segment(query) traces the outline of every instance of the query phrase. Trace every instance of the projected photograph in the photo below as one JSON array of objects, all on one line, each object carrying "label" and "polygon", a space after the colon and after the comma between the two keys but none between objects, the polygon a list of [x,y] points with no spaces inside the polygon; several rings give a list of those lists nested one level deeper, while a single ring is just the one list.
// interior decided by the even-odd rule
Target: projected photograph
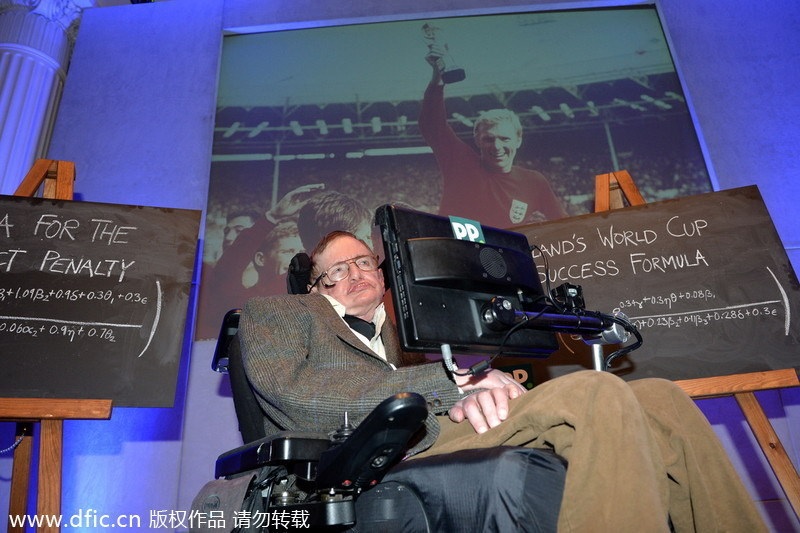
[{"label": "projected photograph", "polygon": [[382,22],[226,36],[223,45],[203,259],[203,270],[196,339],[216,338],[224,311],[241,306],[251,296],[286,293],[285,272],[295,252],[308,251],[331,229],[346,229],[376,244],[372,220],[376,207],[392,203],[431,213],[468,218],[487,226],[510,228],[587,213],[594,209],[595,175],[627,169],[647,202],[709,192],[712,186],[694,125],[654,6],[505,14]]}]

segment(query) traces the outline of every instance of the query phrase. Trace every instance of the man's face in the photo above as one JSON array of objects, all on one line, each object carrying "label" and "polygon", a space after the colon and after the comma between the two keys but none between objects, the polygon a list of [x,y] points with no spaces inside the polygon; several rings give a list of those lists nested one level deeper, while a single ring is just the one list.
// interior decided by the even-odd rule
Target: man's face
[{"label": "man's face", "polygon": [[488,124],[479,128],[475,141],[479,149],[482,163],[487,170],[506,173],[511,170],[517,150],[521,144],[521,139],[512,123],[507,121],[496,124]]},{"label": "man's face", "polygon": [[224,229],[224,236],[223,247],[228,247],[234,242],[241,232],[253,226],[255,222],[250,216],[241,215],[233,218],[228,221]]},{"label": "man's face", "polygon": [[[330,286],[331,282],[325,277],[312,289],[332,297],[345,306],[347,314],[353,315],[368,321],[372,320],[375,310],[382,301],[384,293],[384,283],[381,269],[366,272],[361,270],[355,264],[350,263],[347,277]],[[316,271],[320,273],[328,269],[336,263],[367,255],[372,255],[372,251],[355,238],[343,236],[332,241],[323,252],[317,255],[315,262],[318,267]]]},{"label": "man's face", "polygon": [[287,273],[289,265],[293,257],[298,253],[303,250],[302,243],[298,234],[280,238],[275,245],[275,248],[270,252],[270,256],[276,269],[275,273],[281,275]]}]

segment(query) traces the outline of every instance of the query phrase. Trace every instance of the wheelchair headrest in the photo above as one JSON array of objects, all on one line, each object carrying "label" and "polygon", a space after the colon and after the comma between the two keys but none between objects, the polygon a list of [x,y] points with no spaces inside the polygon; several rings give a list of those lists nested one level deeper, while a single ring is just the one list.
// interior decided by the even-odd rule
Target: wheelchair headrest
[{"label": "wheelchair headrest", "polygon": [[287,274],[287,289],[289,294],[308,294],[308,286],[310,283],[311,265],[310,257],[304,252],[300,252],[293,257],[290,263]]}]

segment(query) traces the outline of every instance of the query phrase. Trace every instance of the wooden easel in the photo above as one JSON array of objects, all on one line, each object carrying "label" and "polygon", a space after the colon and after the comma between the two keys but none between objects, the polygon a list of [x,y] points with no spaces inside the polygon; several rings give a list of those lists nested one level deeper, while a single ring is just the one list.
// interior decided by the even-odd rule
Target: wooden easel
[{"label": "wooden easel", "polygon": [[[16,435],[18,443],[14,451],[9,508],[9,516],[21,516],[27,513],[27,501],[31,471],[32,443],[34,424],[39,423],[38,490],[36,512],[38,516],[59,516],[61,512],[62,455],[63,445],[63,421],[67,419],[110,419],[112,400],[93,399],[0,398],[0,420],[17,422]],[[73,198],[75,167],[73,162],[41,159],[36,161],[15,192],[16,196],[34,196],[42,186],[42,197],[69,201]],[[61,531],[59,527],[43,525],[36,531],[49,533]],[[12,527],[9,519],[8,532],[22,532],[26,529],[20,526]]]},{"label": "wooden easel", "polygon": [[[676,381],[675,383],[694,399],[731,395],[734,396],[787,497],[795,513],[800,518],[800,478],[786,451],[754,394],[755,391],[798,386],[800,382],[797,373],[794,369],[780,370]],[[596,176],[596,187],[595,212],[630,206],[646,204],[628,172],[623,170]]]},{"label": "wooden easel", "polygon": [[73,200],[75,173],[75,166],[73,162],[55,160],[37,159],[15,192],[15,196],[33,197],[42,186],[42,197],[61,200]]}]

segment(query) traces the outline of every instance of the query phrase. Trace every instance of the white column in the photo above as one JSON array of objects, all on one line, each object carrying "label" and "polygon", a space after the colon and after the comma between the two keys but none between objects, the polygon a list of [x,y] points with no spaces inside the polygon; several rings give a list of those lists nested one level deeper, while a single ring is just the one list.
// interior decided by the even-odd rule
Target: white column
[{"label": "white column", "polygon": [[13,194],[35,160],[45,156],[64,84],[71,47],[70,28],[75,28],[82,9],[88,0],[77,0],[84,5],[78,6],[74,0],[0,0],[0,194]]}]

